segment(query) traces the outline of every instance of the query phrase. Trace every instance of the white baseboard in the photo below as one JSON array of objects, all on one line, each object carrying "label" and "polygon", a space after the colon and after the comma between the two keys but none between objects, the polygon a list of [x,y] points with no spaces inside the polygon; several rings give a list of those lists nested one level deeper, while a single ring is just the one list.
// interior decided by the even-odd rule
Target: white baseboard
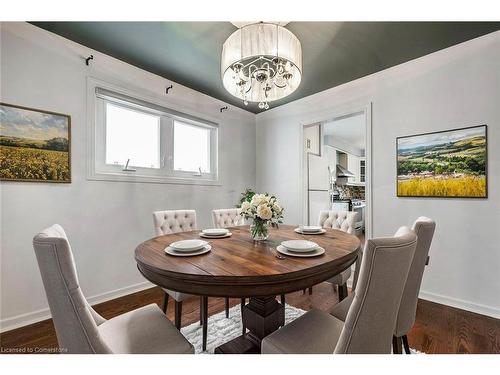
[{"label": "white baseboard", "polygon": [[[51,318],[51,316],[49,308],[42,309],[8,318],[0,320],[0,332],[4,332]],[[147,281],[103,293],[87,298],[88,302],[92,305],[98,304],[110,300],[143,290],[153,287],[155,285]]]},{"label": "white baseboard", "polygon": [[[474,303],[429,292],[424,291],[420,291],[419,298],[433,302],[492,317],[500,320],[500,309],[485,305]],[[0,320],[0,332],[4,332],[27,325],[51,318],[49,309],[47,308]],[[133,293],[153,287],[155,285],[147,281],[107,292],[90,297],[87,299],[91,305],[93,305],[124,296]],[[347,285],[351,288],[352,278],[348,280]]]},{"label": "white baseboard", "polygon": [[484,315],[498,319],[500,319],[500,309],[494,307],[476,303],[459,299],[438,294],[424,291],[421,290],[419,294],[419,298],[433,302],[449,306],[468,311],[479,314]]},{"label": "white baseboard", "polygon": [[[500,309],[494,307],[463,300],[442,295],[421,290],[419,294],[419,298],[425,300],[445,305],[464,310],[498,319],[500,319]],[[346,283],[349,288],[352,286],[352,276]]]}]

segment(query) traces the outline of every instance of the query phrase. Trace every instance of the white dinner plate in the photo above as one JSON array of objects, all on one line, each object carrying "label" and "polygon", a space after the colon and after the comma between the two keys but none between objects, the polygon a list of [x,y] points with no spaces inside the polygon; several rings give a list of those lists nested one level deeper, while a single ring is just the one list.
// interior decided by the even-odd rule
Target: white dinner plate
[{"label": "white dinner plate", "polygon": [[188,240],[183,240],[172,243],[168,246],[174,249],[178,252],[192,252],[192,251],[200,249],[206,246],[208,243],[205,241],[197,239],[192,239]]},{"label": "white dinner plate", "polygon": [[315,248],[313,251],[305,252],[297,252],[291,251],[287,248],[281,245],[280,245],[276,247],[276,249],[279,253],[290,256],[299,257],[313,257],[321,255],[325,253],[325,249],[324,249],[320,247]]},{"label": "white dinner plate", "polygon": [[208,235],[200,231],[199,236],[203,238],[208,238],[215,239],[231,237],[232,235],[232,233],[230,232],[227,233],[222,235],[216,235],[218,236],[212,235]]},{"label": "white dinner plate", "polygon": [[297,252],[308,252],[312,251],[317,248],[318,248],[318,244],[314,242],[305,240],[290,240],[286,241],[282,241],[281,245],[292,251]]},{"label": "white dinner plate", "polygon": [[302,230],[302,232],[320,232],[323,228],[320,226],[303,226],[298,228]]},{"label": "white dinner plate", "polygon": [[299,229],[301,228],[296,228],[293,230],[297,233],[305,235],[317,235],[326,233],[326,230],[324,229],[319,230],[321,231],[315,232],[303,232]]},{"label": "white dinner plate", "polygon": [[225,228],[213,228],[209,229],[206,229],[202,230],[202,233],[206,235],[215,236],[220,235],[224,235],[230,232],[229,231],[229,230]]},{"label": "white dinner plate", "polygon": [[169,247],[165,248],[165,253],[169,254],[168,255],[184,257],[193,256],[204,254],[210,251],[212,247],[211,246],[207,244],[207,245],[203,247],[200,249],[188,252],[184,251],[180,252],[176,250],[169,246]]}]

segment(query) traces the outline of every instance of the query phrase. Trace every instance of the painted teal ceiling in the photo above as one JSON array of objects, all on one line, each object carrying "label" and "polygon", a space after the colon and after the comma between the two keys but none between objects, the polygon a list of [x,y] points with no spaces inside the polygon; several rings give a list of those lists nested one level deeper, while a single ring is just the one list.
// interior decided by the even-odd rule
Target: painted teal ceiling
[{"label": "painted teal ceiling", "polygon": [[[303,78],[300,86],[292,95],[270,104],[272,108],[422,56],[500,29],[500,22],[291,22],[286,26],[301,40],[303,52]],[[250,103],[247,107],[223,88],[220,77],[220,58],[223,42],[237,28],[228,22],[32,22],[37,26],[176,82],[255,113],[260,112],[256,104]]]}]

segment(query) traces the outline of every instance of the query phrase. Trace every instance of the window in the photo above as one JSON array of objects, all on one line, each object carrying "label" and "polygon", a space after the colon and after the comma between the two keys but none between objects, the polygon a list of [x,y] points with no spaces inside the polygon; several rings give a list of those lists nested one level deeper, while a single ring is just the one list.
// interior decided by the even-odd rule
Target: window
[{"label": "window", "polygon": [[130,160],[130,165],[139,167],[154,168],[160,168],[160,116],[152,115],[116,105],[111,103],[106,103],[106,117],[105,121],[106,127],[106,164],[121,165],[126,164],[126,160]]},{"label": "window", "polygon": [[217,125],[149,102],[103,88],[96,85],[93,91],[93,107],[89,109],[95,111],[95,121],[90,138],[93,158],[90,162],[89,178],[111,180],[152,182],[217,184]]},{"label": "window", "polygon": [[210,129],[191,125],[178,121],[174,121],[174,171],[189,171],[201,173],[210,173],[211,168],[210,163]]}]

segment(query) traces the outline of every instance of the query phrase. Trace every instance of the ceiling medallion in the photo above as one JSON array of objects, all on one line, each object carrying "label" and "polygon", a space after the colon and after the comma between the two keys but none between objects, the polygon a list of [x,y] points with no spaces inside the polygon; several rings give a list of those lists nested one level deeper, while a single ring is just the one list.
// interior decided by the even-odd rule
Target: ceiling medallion
[{"label": "ceiling medallion", "polygon": [[221,72],[223,84],[226,90],[233,95],[243,100],[245,106],[250,102],[257,102],[260,109],[269,109],[269,102],[286,97],[295,91],[301,82],[302,68],[302,53],[300,41],[294,34],[282,26],[287,23],[271,22],[263,22],[259,23],[241,23],[235,24],[240,28],[230,35],[223,45],[221,64]]}]

